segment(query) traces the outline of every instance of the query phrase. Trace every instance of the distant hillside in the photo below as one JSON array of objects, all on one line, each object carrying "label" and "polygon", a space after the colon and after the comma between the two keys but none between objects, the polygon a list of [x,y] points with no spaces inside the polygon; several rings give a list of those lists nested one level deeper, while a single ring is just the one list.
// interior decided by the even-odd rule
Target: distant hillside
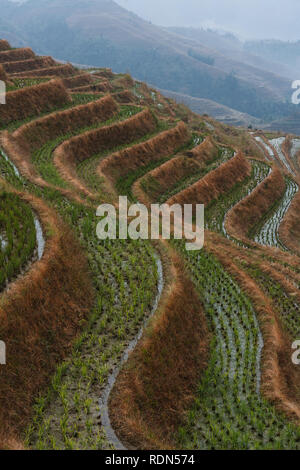
[{"label": "distant hillside", "polygon": [[0,36],[7,37],[16,45],[23,45],[24,41],[41,54],[50,54],[58,59],[67,60],[78,63],[110,67],[117,72],[129,71],[136,78],[153,84],[158,87],[194,97],[208,99],[250,115],[269,121],[289,115],[290,109],[288,102],[290,91],[290,80],[259,68],[228,57],[208,47],[193,39],[187,38],[153,25],[122,8],[111,0],[30,0],[24,5],[11,3],[6,0],[0,0],[1,15]]},{"label": "distant hillside", "polygon": [[259,56],[265,60],[275,61],[282,64],[283,66],[288,67],[292,70],[293,75],[293,79],[300,79],[300,40],[295,42],[282,41],[278,40],[262,40],[260,41],[249,41],[245,43],[245,51]]},{"label": "distant hillside", "polygon": [[196,113],[201,114],[206,114],[228,125],[247,127],[251,125],[254,127],[260,127],[262,124],[261,120],[249,115],[217,103],[211,100],[193,97],[174,92],[160,89],[163,94],[173,99],[178,103],[183,103]]},{"label": "distant hillside", "polygon": [[265,130],[269,130],[280,131],[284,133],[288,133],[300,136],[300,111],[298,112],[296,111],[291,115],[287,117],[280,120],[275,121],[263,127]]},{"label": "distant hillside", "polygon": [[222,32],[208,29],[208,30],[197,28],[178,27],[168,28],[169,32],[170,31],[196,41],[227,56],[236,61],[280,75],[288,78],[292,80],[294,76],[294,69],[288,61],[282,61],[280,56],[272,55],[267,56],[266,54],[262,55],[260,50],[259,43],[257,43],[257,47],[250,48],[251,43],[245,43],[240,40],[236,36],[229,32]]}]

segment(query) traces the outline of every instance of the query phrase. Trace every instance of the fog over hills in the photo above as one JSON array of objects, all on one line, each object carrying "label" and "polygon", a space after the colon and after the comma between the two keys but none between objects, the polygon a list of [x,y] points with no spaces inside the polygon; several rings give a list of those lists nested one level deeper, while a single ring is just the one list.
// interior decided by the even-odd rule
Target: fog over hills
[{"label": "fog over hills", "polygon": [[[246,53],[244,44],[233,35],[192,28],[171,28],[159,27],[123,8],[119,4],[133,8],[133,2],[105,0],[29,0],[24,3],[13,3],[7,0],[0,0],[0,6],[2,14],[0,22],[0,36],[6,37],[16,46],[28,44],[41,54],[53,55],[58,59],[81,64],[110,67],[117,72],[130,72],[134,77],[152,84],[157,87],[186,96],[205,100],[225,106],[227,110],[233,109],[233,114],[237,111],[256,119],[267,121],[273,121],[290,115],[294,110],[290,102],[291,82],[294,78],[292,68],[289,64],[283,65],[272,57],[268,60],[257,53],[253,55],[251,47]],[[164,13],[169,2],[164,2],[161,12],[161,23],[167,24]],[[206,9],[198,6],[203,21],[209,17]],[[173,13],[183,10],[176,0],[170,18],[174,17]],[[190,12],[195,12],[196,5],[194,1],[189,0]],[[140,1],[139,8],[147,7],[149,11],[149,2]],[[159,7],[151,1],[151,7],[153,12]],[[144,17],[148,17],[144,8]]]},{"label": "fog over hills", "polygon": [[277,39],[293,41],[299,40],[299,28],[296,19],[300,14],[300,4],[298,0],[255,0],[211,0],[207,1],[191,0],[162,0],[116,0],[118,4],[159,25],[168,26],[186,26],[198,28],[202,27],[230,31],[245,39]]}]

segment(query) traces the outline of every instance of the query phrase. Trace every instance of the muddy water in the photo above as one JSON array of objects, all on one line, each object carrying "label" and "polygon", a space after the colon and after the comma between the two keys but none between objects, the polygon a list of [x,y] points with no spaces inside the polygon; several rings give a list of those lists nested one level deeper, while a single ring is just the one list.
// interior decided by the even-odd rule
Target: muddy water
[{"label": "muddy water", "polygon": [[293,160],[296,158],[297,154],[300,150],[300,139],[293,139],[292,142],[291,152],[291,156]]},{"label": "muddy water", "polygon": [[266,150],[269,156],[270,161],[275,159],[275,155],[273,149],[267,144],[265,142],[262,138],[257,136],[256,138],[255,136],[255,140],[261,144]]},{"label": "muddy water", "polygon": [[271,246],[281,248],[286,251],[289,251],[281,241],[279,235],[279,229],[282,222],[296,194],[298,193],[299,189],[298,185],[292,180],[288,180],[286,190],[284,195],[281,201],[276,210],[272,212],[270,216],[264,224],[256,235],[254,239],[255,242],[265,246]]},{"label": "muddy water", "polygon": [[144,330],[150,319],[156,312],[162,293],[164,284],[163,277],[163,270],[160,258],[156,255],[156,260],[158,275],[158,282],[157,293],[150,316],[145,322],[138,334],[129,344],[122,356],[119,364],[108,378],[108,383],[99,401],[100,408],[101,422],[106,434],[107,439],[112,446],[117,450],[127,450],[116,435],[110,421],[109,412],[109,400],[111,392],[115,384],[122,367],[128,360],[129,355],[135,348],[138,342],[141,338]]},{"label": "muddy water", "polygon": [[280,137],[278,138],[277,138],[270,140],[270,142],[276,150],[278,155],[281,162],[285,167],[291,174],[295,174],[294,170],[291,167],[287,160],[282,150],[282,145],[285,140],[285,137]]}]

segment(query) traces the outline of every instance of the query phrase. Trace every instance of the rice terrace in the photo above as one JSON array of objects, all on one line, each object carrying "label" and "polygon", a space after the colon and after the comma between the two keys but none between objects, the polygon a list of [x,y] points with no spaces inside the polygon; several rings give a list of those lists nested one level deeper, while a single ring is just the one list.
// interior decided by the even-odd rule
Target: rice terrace
[{"label": "rice terrace", "polygon": [[[278,449],[300,450],[300,194],[300,138],[292,134],[235,127],[196,113],[128,74],[115,74],[108,68],[82,68],[37,55],[29,47],[13,48],[4,38],[0,42],[0,78],[6,85],[6,104],[0,107],[0,448],[44,450],[111,449],[217,450]],[[203,249],[187,251],[184,239],[98,239],[96,208],[107,203],[118,209],[119,196],[125,196],[131,204],[205,205],[205,240]]]}]

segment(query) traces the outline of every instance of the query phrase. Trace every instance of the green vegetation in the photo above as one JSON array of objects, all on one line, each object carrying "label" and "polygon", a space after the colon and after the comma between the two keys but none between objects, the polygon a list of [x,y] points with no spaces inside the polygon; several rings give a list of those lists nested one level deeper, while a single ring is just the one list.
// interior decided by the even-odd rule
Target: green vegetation
[{"label": "green vegetation", "polygon": [[[162,132],[170,128],[168,124],[163,121],[157,121],[157,125],[155,131],[150,133],[145,134],[143,137],[134,141],[129,144],[117,145],[113,145],[110,149],[95,155],[87,159],[80,163],[77,167],[77,172],[79,177],[86,183],[88,187],[98,192],[101,191],[102,181],[101,177],[97,175],[96,169],[102,159],[103,159],[110,154],[132,147],[141,143],[145,142],[155,136],[160,132]],[[128,183],[124,183],[120,180],[117,184],[118,191],[119,190],[129,191]],[[124,195],[128,193],[126,192]]]},{"label": "green vegetation", "polygon": [[36,234],[32,210],[29,205],[21,201],[17,195],[3,191],[0,194],[0,291],[4,288],[7,283],[20,273],[21,268],[25,267],[28,262],[32,260],[35,253],[36,243]]},{"label": "green vegetation", "polygon": [[281,241],[279,235],[279,228],[282,221],[289,208],[291,203],[295,196],[299,188],[297,184],[290,178],[286,177],[286,190],[284,196],[278,201],[274,201],[273,205],[257,226],[253,228],[249,234],[250,237],[260,244],[270,246],[279,247],[285,251],[289,251],[287,249]]},{"label": "green vegetation", "polygon": [[[7,6],[2,13],[6,25],[5,30],[15,33],[16,28],[32,47],[50,55],[76,63],[105,67],[110,67],[117,72],[129,71],[136,78],[161,88],[184,93],[190,96],[209,99],[237,110],[265,120],[290,115],[293,111],[293,105],[287,102],[287,96],[283,96],[281,78],[270,77],[268,72],[256,68],[252,78],[247,65],[238,61],[237,69],[242,71],[238,73],[232,72],[232,57],[223,57],[224,67],[217,62],[217,54],[202,52],[203,48],[185,46],[187,42],[163,29],[148,25],[146,34],[144,31],[144,23],[138,19],[132,22],[129,15],[116,5],[106,5],[104,12],[95,10],[94,18],[95,26],[92,30],[88,19],[92,13],[87,2],[73,5],[72,13],[63,0],[52,0],[51,6],[45,1],[36,12],[34,4],[29,7],[13,3],[13,13],[7,13]],[[70,20],[71,13],[81,20],[74,26]],[[248,73],[248,80],[240,79]],[[42,26],[47,23],[47,34]],[[105,25],[105,34],[99,34]],[[137,48],[133,46],[139,37]],[[26,28],[24,24],[24,14],[26,19]],[[119,29],[116,24],[123,25]],[[297,50],[297,42],[293,49]],[[264,83],[262,88],[258,83]]]},{"label": "green vegetation", "polygon": [[12,79],[12,84],[7,85],[7,92],[12,91],[16,91],[16,90],[40,84],[40,83],[44,83],[50,80],[49,78],[21,78],[17,79]]},{"label": "green vegetation", "polygon": [[[194,175],[183,178],[177,183],[169,188],[169,190],[160,197],[159,200],[160,203],[164,202],[176,194],[182,191],[191,185],[202,179],[205,175],[214,170],[233,156],[233,151],[226,148],[220,148],[218,152],[217,158],[211,162],[208,162],[206,166],[202,169],[195,173]],[[146,189],[145,185],[143,189]]]},{"label": "green vegetation", "polygon": [[[179,153],[192,149],[195,145],[195,137],[193,136],[190,141],[190,142],[178,148],[173,155],[170,155],[160,159],[152,162],[145,166],[140,166],[136,171],[128,173],[125,178],[120,178],[116,184],[116,188],[121,195],[126,195],[132,200],[136,199],[132,192],[132,187],[135,182],[140,178],[149,172],[175,157]],[[164,127],[166,131],[164,123],[160,123],[161,129],[161,132]],[[145,189],[143,186],[143,181],[142,184],[143,189]]]},{"label": "green vegetation", "polygon": [[[272,299],[274,306],[280,317],[288,333],[290,334],[291,338],[298,339],[300,338],[300,305],[293,296],[287,294],[281,285],[268,275],[260,270],[258,266],[253,265],[251,266],[243,266],[249,273],[259,284],[267,295]],[[299,283],[297,287],[300,287]]]},{"label": "green vegetation", "polygon": [[[198,145],[203,136],[204,122],[191,115],[186,108],[173,106],[176,111],[169,120],[156,118],[156,129],[137,140],[122,145],[116,140],[104,151],[78,164],[76,168],[79,179],[98,196],[97,200],[89,200],[88,206],[66,197],[61,189],[67,189],[72,186],[60,176],[53,163],[53,151],[64,141],[88,131],[125,120],[142,110],[139,106],[123,105],[117,115],[107,121],[75,129],[48,142],[32,154],[32,161],[38,174],[58,189],[34,185],[18,174],[6,159],[0,155],[0,175],[15,189],[37,196],[56,212],[79,241],[87,258],[95,294],[95,302],[87,321],[82,321],[82,332],[73,343],[72,352],[58,367],[46,390],[41,391],[35,402],[33,417],[24,437],[28,446],[35,449],[106,449],[111,447],[101,421],[99,401],[105,389],[109,375],[117,368],[130,341],[136,338],[155,304],[159,277],[153,245],[147,241],[117,240],[99,241],[96,235],[97,220],[95,207],[98,201],[111,203],[113,196],[105,193],[103,181],[97,174],[96,169],[100,161],[108,155],[147,141],[161,132],[171,129],[181,117],[194,132],[189,142],[170,155],[157,156],[157,160],[128,173],[116,182],[116,191],[134,200],[132,189],[134,182],[141,178],[141,187],[151,196],[159,183],[147,174],[175,156]],[[244,292],[238,280],[229,274],[218,259],[206,248],[198,252],[187,252],[183,241],[171,241],[172,245],[183,260],[202,302],[212,337],[208,367],[199,379],[193,403],[187,414],[185,422],[175,435],[178,447],[186,449],[300,449],[300,429],[261,396],[261,361],[264,344],[261,329],[263,319],[257,316],[255,306]],[[274,312],[278,313],[287,332],[292,336],[300,334],[300,308],[295,298],[259,266],[259,261],[285,264],[282,260],[277,261],[256,249],[243,251],[247,246],[233,239],[227,234],[224,222],[229,210],[254,190],[269,174],[271,168],[265,163],[251,159],[252,171],[249,177],[209,204],[206,210],[206,228],[216,232],[239,244],[241,253],[248,253],[250,262],[235,260],[236,265],[254,280],[274,304]],[[29,205],[14,194],[2,190],[0,194],[0,290],[19,274],[36,255],[36,235],[34,215]],[[176,68],[172,71],[180,87],[183,79],[195,92],[200,89],[209,96],[212,88],[232,103],[243,92],[245,108],[250,104],[257,113],[270,113],[277,112],[270,103],[260,102],[253,89],[244,90],[240,82],[232,75],[211,81],[203,71],[197,77],[197,83],[186,78],[190,73],[183,58],[178,65],[184,72],[179,77]],[[277,202],[253,230],[256,241],[282,247],[278,235],[278,227],[298,188],[294,182],[287,178],[287,191],[282,200]],[[215,159],[175,183],[171,180],[170,188],[155,202],[163,202],[205,176],[233,156],[233,151],[219,144],[219,152]],[[154,76],[173,64],[160,50],[147,55],[141,46],[131,59],[137,61],[144,57],[145,74],[152,67]],[[59,111],[98,99],[100,95],[90,94],[74,94],[72,102]],[[11,90],[41,83],[44,79],[15,79]],[[196,55],[190,50],[190,57],[211,66],[213,58]],[[143,100],[141,84],[136,83],[132,89],[136,97]],[[15,122],[6,128],[11,132],[31,119]],[[150,90],[153,102],[149,108],[158,110],[157,94]],[[228,135],[243,140],[242,129]],[[93,46],[88,49],[87,60],[94,57]],[[300,268],[285,265],[298,274]],[[113,45],[109,51],[115,60]],[[124,46],[122,60],[127,60]],[[229,87],[232,93],[223,93]],[[233,137],[232,148],[237,147]],[[75,37],[75,48],[79,45]]]},{"label": "green vegetation", "polygon": [[203,299],[206,313],[214,336],[211,346],[210,363],[198,387],[196,399],[188,415],[186,425],[180,429],[178,440],[181,448],[190,449],[300,449],[300,428],[292,424],[288,424],[284,416],[277,412],[274,407],[260,397],[260,364],[263,342],[255,312],[249,300],[216,259],[204,250],[199,253],[186,253],[183,244],[181,248],[196,286]]},{"label": "green vegetation", "polygon": [[[79,93],[77,94],[72,94],[72,101],[64,106],[59,107],[45,113],[41,113],[38,117],[39,119],[44,116],[51,114],[56,111],[63,111],[82,104],[87,104],[97,99],[99,99],[100,95],[91,94]],[[10,132],[14,131],[21,126],[32,121],[32,120],[37,118],[36,116],[32,116],[20,121],[14,121],[8,125],[0,126],[0,130],[6,129]]]},{"label": "green vegetation", "polygon": [[9,164],[4,159],[0,159],[0,175],[6,175],[8,180],[19,188],[27,188],[40,197],[44,197],[48,204],[54,207],[67,223],[76,233],[87,254],[97,296],[94,308],[87,325],[74,347],[73,353],[66,363],[60,365],[47,394],[39,397],[35,406],[35,418],[27,433],[27,443],[37,449],[64,449],[81,448],[100,449],[109,446],[99,424],[99,414],[98,403],[108,375],[111,370],[117,363],[130,340],[136,335],[150,311],[156,291],[157,281],[157,270],[153,249],[150,244],[142,241],[99,241],[96,236],[96,218],[94,209],[90,209],[74,203],[64,197],[57,191],[47,188],[41,189],[17,177]]},{"label": "green vegetation", "polygon": [[[62,188],[69,188],[70,186],[59,174],[56,168],[53,164],[53,152],[58,145],[74,136],[81,134],[88,131],[110,125],[116,122],[120,122],[127,119],[140,111],[142,108],[131,106],[122,106],[119,113],[114,117],[104,122],[96,123],[90,126],[77,129],[67,134],[58,137],[52,141],[48,141],[45,145],[33,153],[32,160],[37,170],[44,179],[46,181]],[[99,185],[96,190],[100,191]]]},{"label": "green vegetation", "polygon": [[225,229],[225,225],[224,224],[226,215],[232,207],[247,196],[266,178],[269,173],[270,169],[267,164],[252,160],[252,172],[251,176],[241,183],[235,185],[231,191],[225,194],[217,200],[210,203],[207,208],[205,219],[207,228],[221,233],[230,238]]}]

